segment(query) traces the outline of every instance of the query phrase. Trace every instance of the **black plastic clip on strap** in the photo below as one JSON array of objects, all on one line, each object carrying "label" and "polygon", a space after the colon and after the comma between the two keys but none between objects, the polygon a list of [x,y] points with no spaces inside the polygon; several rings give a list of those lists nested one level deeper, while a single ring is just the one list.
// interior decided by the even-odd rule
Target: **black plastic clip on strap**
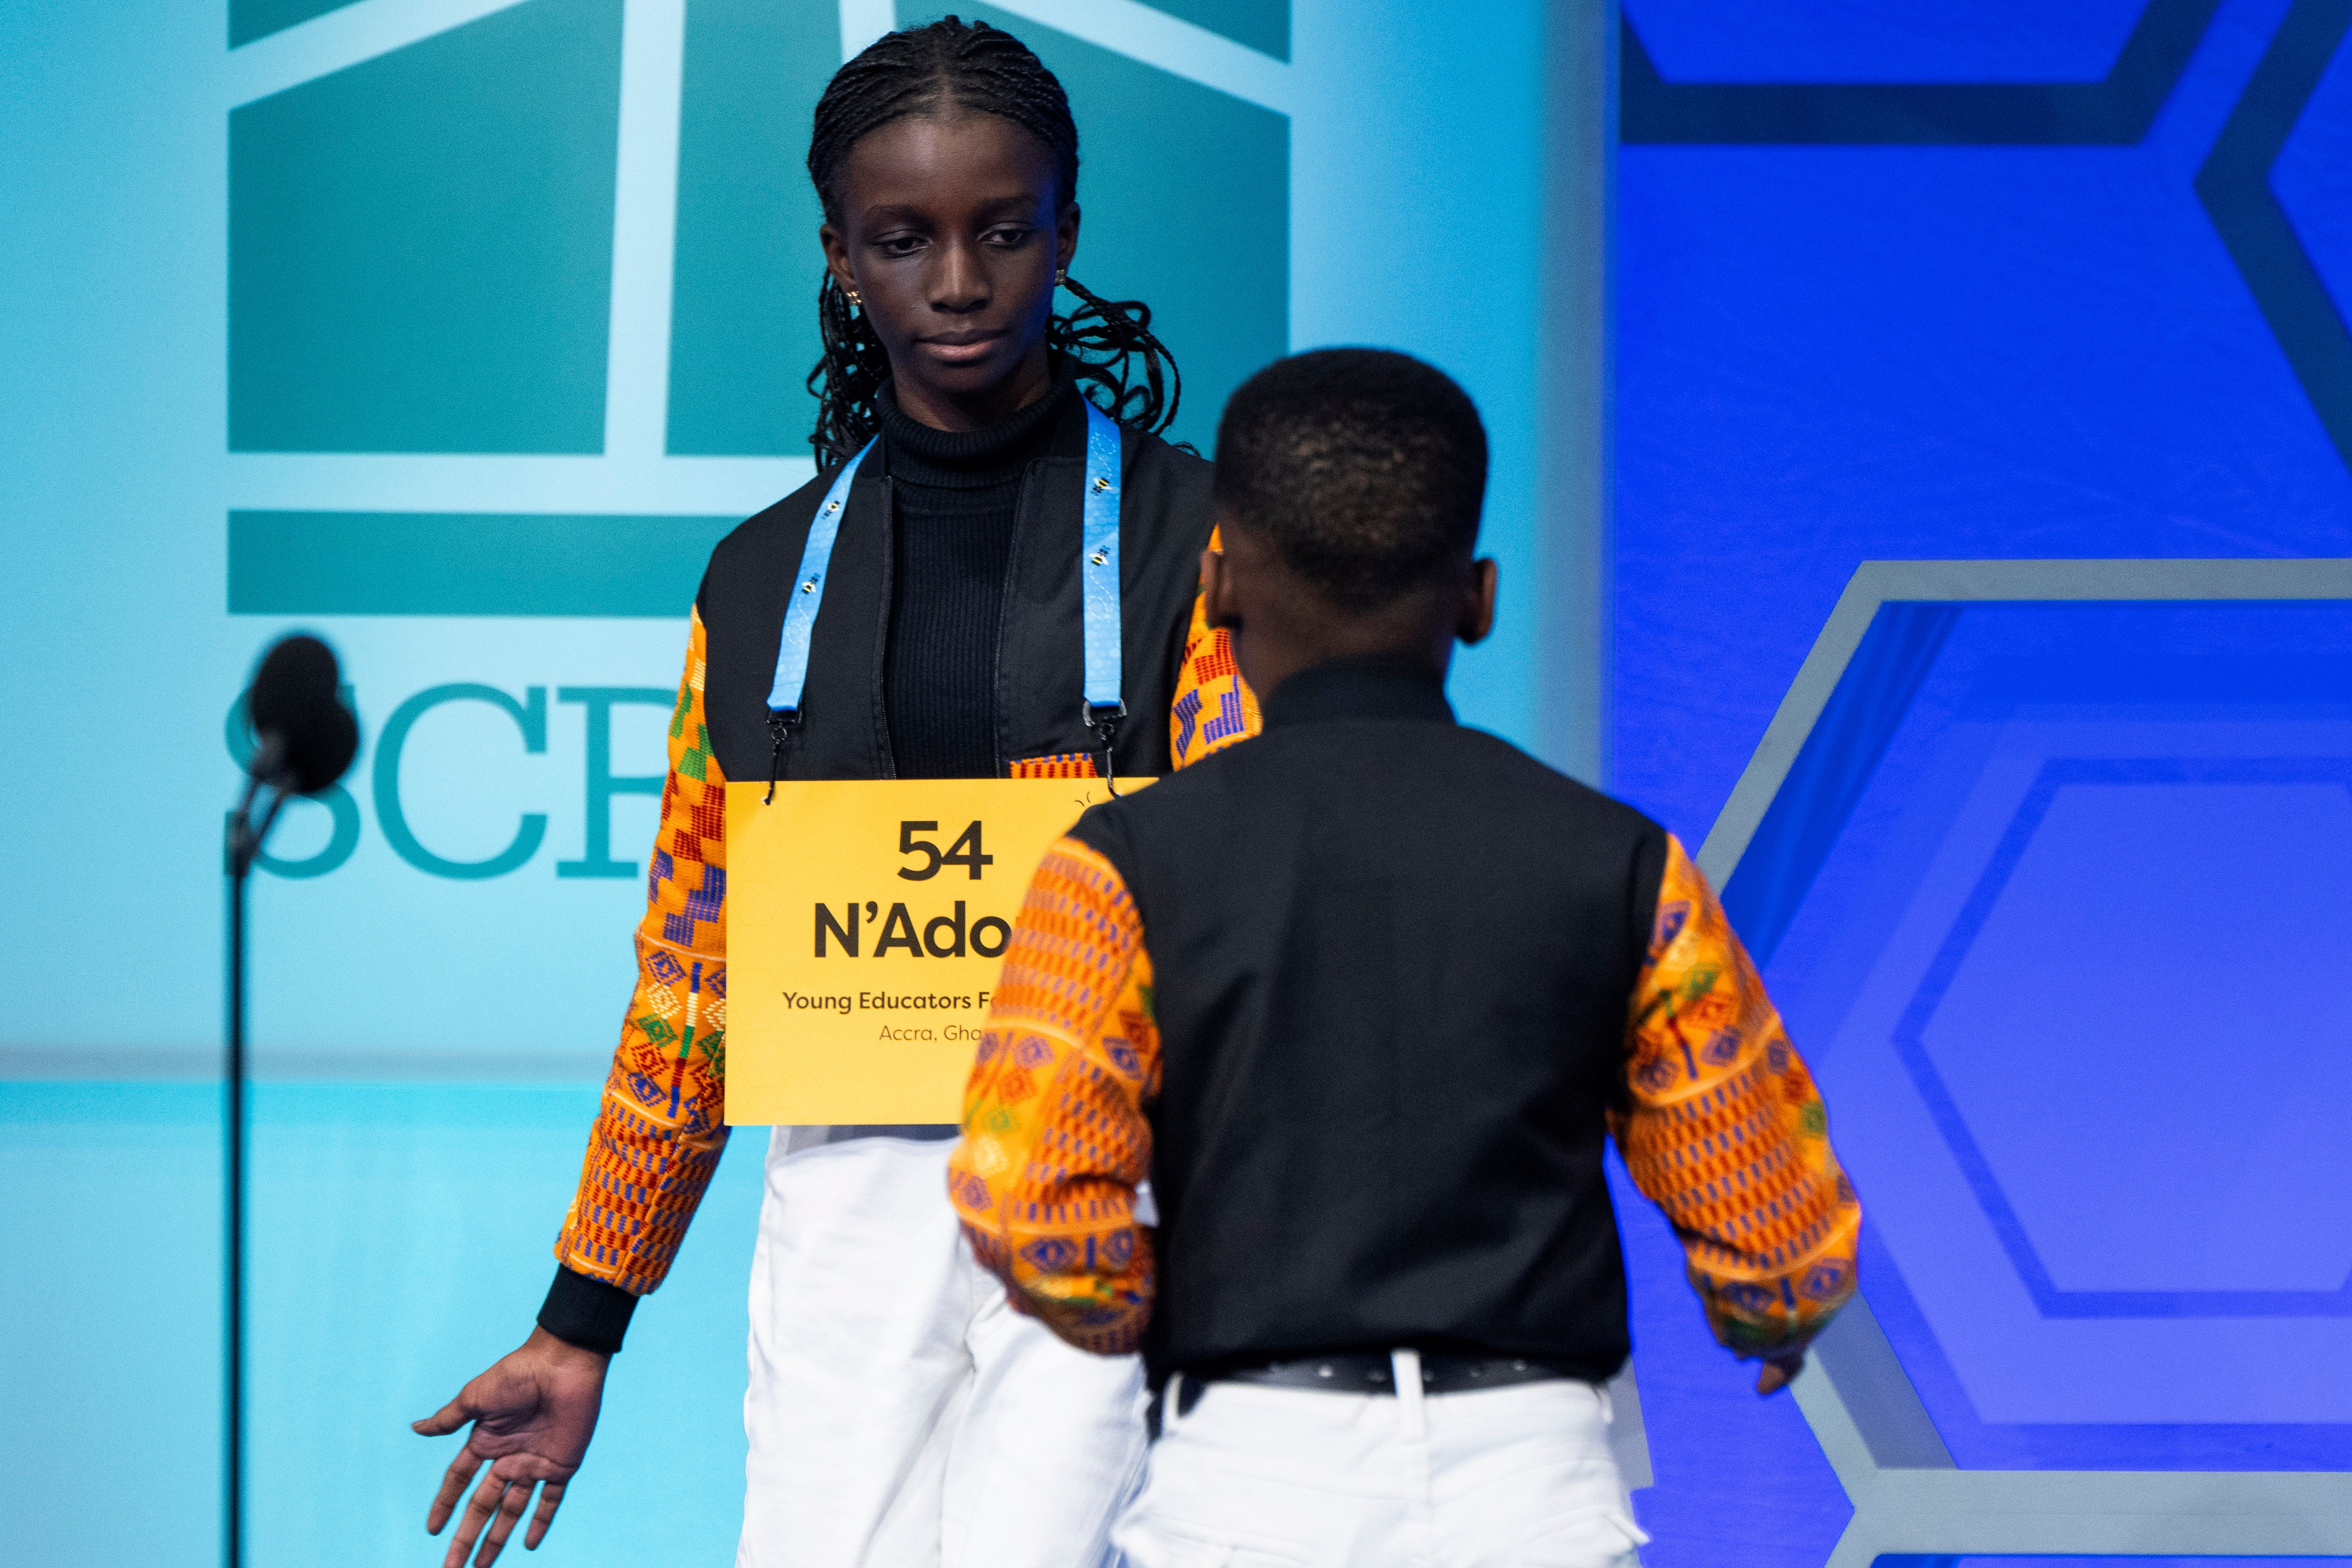
[{"label": "black plastic clip on strap", "polygon": [[1123,700],[1114,705],[1087,705],[1085,710],[1087,726],[1096,738],[1101,754],[1100,773],[1112,797],[1119,796],[1115,775],[1113,749],[1119,728],[1127,715],[1127,709]]}]

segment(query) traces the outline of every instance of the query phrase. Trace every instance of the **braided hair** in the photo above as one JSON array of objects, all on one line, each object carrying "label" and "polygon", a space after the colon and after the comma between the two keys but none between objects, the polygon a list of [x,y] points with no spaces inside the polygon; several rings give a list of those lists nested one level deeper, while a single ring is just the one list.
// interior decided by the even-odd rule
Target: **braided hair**
[{"label": "braided hair", "polygon": [[[828,222],[839,226],[841,185],[851,149],[859,139],[894,120],[954,109],[999,115],[1036,136],[1056,166],[1062,204],[1075,200],[1079,161],[1077,133],[1063,86],[1030,49],[1004,30],[949,16],[925,26],[887,34],[835,72],[816,108],[807,165]],[[1116,418],[1156,434],[1173,423],[1181,384],[1174,358],[1150,329],[1151,310],[1141,300],[1108,300],[1066,275],[1059,280],[1081,303],[1069,313],[1048,318],[1047,347],[1068,360],[1083,389]],[[879,427],[875,401],[891,373],[886,352],[861,310],[851,305],[827,268],[817,296],[824,353],[806,380],[820,406],[811,439],[821,467],[833,467],[856,454]]]}]

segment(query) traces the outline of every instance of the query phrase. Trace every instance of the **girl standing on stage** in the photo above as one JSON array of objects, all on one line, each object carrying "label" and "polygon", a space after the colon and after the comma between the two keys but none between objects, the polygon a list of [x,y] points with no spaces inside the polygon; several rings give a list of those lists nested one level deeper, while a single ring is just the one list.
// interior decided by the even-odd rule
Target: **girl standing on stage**
[{"label": "girl standing on stage", "polygon": [[[1100,300],[1066,274],[1079,237],[1077,136],[1062,87],[1033,53],[1004,31],[952,18],[885,37],[836,73],[817,108],[808,164],[825,213],[816,479],[739,528],[716,548],[698,596],[677,704],[635,992],[537,1331],[418,1430],[437,1435],[477,1422],[430,1513],[436,1532],[482,1462],[497,1461],[467,1505],[447,1561],[459,1565],[487,1521],[486,1563],[543,1487],[526,1544],[537,1545],[592,1435],[605,1368],[639,1298],[660,1283],[721,1153],[725,963],[724,780],[991,776],[1078,773],[1161,773],[1256,729],[1226,643],[1195,615],[1199,558],[1212,535],[1209,464],[1158,438],[1175,411],[1176,372],[1140,305]],[[738,1564],[839,1568],[882,1563],[977,1568],[1094,1568],[1143,1450],[1137,1362],[1080,1353],[1007,1308],[1002,1288],[971,1261],[945,1188],[950,1127],[775,1128],[751,1279],[749,1491]],[[1119,702],[1086,701],[1078,557],[1090,418],[1083,396],[1117,418]],[[858,460],[825,575],[795,723],[769,708],[787,602],[819,504],[851,459]],[[1066,318],[1052,313],[1057,285],[1081,301]]]}]

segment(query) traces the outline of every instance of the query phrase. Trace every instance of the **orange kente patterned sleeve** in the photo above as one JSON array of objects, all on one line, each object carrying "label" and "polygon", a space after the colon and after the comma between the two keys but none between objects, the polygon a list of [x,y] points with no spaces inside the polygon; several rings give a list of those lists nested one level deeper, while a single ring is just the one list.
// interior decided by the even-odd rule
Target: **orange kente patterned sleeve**
[{"label": "orange kente patterned sleeve", "polygon": [[964,1101],[961,1141],[950,1158],[949,1189],[978,1260],[1005,1281],[1013,1308],[1041,1320],[1066,1342],[1098,1354],[1135,1350],[1151,1311],[1155,1278],[1150,1230],[1135,1222],[1136,1186],[1149,1175],[1153,1137],[1141,1105],[1158,1092],[1160,1044],[1151,1013],[1151,969],[1137,910],[1117,870],[1094,849],[1066,837],[1048,852],[1031,884],[1009,946]]},{"label": "orange kente patterned sleeve", "polygon": [[[1257,700],[1241,677],[1233,652],[1229,631],[1208,626],[1204,589],[1196,588],[1170,722],[1171,757],[1177,770],[1260,731],[1263,725]],[[1209,549],[1221,549],[1221,534],[1213,530]]]},{"label": "orange kente patterned sleeve", "polygon": [[698,614],[691,621],[686,669],[668,730],[668,766],[649,872],[648,908],[636,933],[637,979],[592,1135],[580,1183],[557,1239],[555,1254],[564,1268],[643,1296],[662,1283],[722,1153],[730,1131],[723,1120],[725,996],[724,781],[704,723],[705,632]]},{"label": "orange kente patterned sleeve", "polygon": [[[1196,587],[1169,721],[1171,762],[1177,770],[1261,731],[1262,721],[1256,699],[1241,677],[1232,649],[1230,633],[1207,624],[1203,589]],[[1007,774],[1015,778],[1092,778],[1101,776],[1096,757],[1087,752],[1070,752],[1013,761]],[[1213,529],[1210,549],[1219,548],[1220,535]]]},{"label": "orange kente patterned sleeve", "polygon": [[1826,1324],[1855,1289],[1861,1206],[1829,1143],[1824,1103],[1712,890],[1677,842],[1670,838],[1651,943],[1630,1010],[1627,1110],[1612,1118],[1618,1143],[1636,1185],[1666,1213],[1685,1249],[1688,1273],[1718,1341],[1746,1358],[1800,1345]]}]

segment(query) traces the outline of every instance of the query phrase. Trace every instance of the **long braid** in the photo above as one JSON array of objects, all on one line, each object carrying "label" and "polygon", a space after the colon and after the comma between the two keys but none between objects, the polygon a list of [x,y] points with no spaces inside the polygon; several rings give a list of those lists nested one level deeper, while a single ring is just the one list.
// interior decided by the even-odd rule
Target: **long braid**
[{"label": "long braid", "polygon": [[810,437],[820,466],[828,468],[846,460],[863,447],[879,427],[876,399],[891,373],[886,352],[861,313],[851,306],[827,268],[819,285],[818,307],[823,353],[807,378],[807,389],[818,401],[817,423]]},{"label": "long braid", "polygon": [[[1079,163],[1077,133],[1062,85],[1030,49],[1006,31],[950,16],[926,26],[887,34],[843,67],[831,80],[816,109],[807,166],[829,222],[840,225],[839,186],[850,150],[860,138],[897,119],[950,109],[998,114],[1034,134],[1055,163],[1063,202],[1075,201]],[[1083,388],[1113,416],[1157,434],[1172,423],[1181,391],[1174,357],[1150,330],[1150,309],[1139,300],[1108,301],[1065,277],[1080,307],[1048,321],[1047,345],[1070,359]],[[806,381],[820,407],[811,437],[820,466],[832,467],[856,454],[879,427],[875,401],[890,373],[886,353],[860,310],[850,305],[827,269],[817,298],[823,353]]]},{"label": "long braid", "polygon": [[[1084,303],[1066,317],[1053,316],[1046,330],[1048,345],[1071,358],[1080,384],[1102,387],[1107,395],[1094,399],[1115,417],[1157,433],[1174,422],[1181,398],[1181,375],[1173,357],[1150,330],[1150,308],[1141,300],[1107,301],[1066,274],[1062,283]],[[1141,384],[1129,385],[1130,371],[1139,360],[1144,378]]]}]

